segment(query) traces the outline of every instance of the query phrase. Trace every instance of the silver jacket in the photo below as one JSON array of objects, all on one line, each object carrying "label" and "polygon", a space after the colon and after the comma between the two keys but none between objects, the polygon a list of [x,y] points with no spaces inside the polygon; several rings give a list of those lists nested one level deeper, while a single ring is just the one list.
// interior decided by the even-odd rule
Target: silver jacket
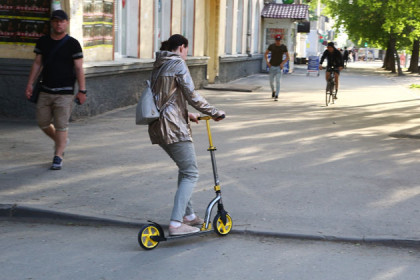
[{"label": "silver jacket", "polygon": [[208,103],[195,89],[193,81],[185,61],[179,55],[167,51],[157,52],[157,56],[152,73],[152,78],[151,85],[153,86],[152,90],[157,106],[160,111],[160,118],[149,125],[149,133],[152,144],[169,144],[186,141],[192,141],[192,135],[188,115],[187,103],[201,113],[215,117],[220,116],[219,110]]}]

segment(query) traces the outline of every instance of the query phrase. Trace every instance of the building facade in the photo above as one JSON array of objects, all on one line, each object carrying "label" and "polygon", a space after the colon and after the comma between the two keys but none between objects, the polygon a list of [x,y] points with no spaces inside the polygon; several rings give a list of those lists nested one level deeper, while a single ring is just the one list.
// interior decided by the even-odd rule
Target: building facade
[{"label": "building facade", "polygon": [[[264,34],[261,13],[264,7],[264,0],[90,0],[32,1],[21,0],[17,1],[4,1],[12,4],[0,4],[0,66],[0,96],[4,102],[0,103],[0,115],[13,117],[34,118],[34,106],[24,99],[24,92],[34,55],[33,50],[36,39],[49,31],[49,15],[53,9],[61,8],[67,12],[70,18],[69,34],[79,40],[83,48],[88,94],[88,101],[82,106],[74,106],[72,117],[76,118],[99,114],[116,108],[135,104],[144,86],[144,81],[149,78],[155,57],[162,41],[177,33],[186,36],[189,41],[189,55],[187,61],[197,88],[209,83],[222,83],[255,73],[261,72],[264,48]],[[10,32],[2,32],[5,25],[11,25]],[[28,32],[20,32],[21,25],[30,28]]]}]

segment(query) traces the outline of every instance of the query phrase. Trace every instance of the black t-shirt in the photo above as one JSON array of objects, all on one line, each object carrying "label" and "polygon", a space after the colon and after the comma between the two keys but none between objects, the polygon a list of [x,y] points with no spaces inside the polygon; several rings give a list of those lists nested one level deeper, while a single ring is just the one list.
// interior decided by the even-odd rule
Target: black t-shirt
[{"label": "black t-shirt", "polygon": [[271,53],[270,64],[273,66],[278,66],[282,63],[283,59],[283,55],[287,52],[288,52],[287,47],[283,44],[282,44],[279,46],[278,46],[274,43],[269,46],[268,49]]},{"label": "black t-shirt", "polygon": [[[49,93],[70,94],[74,93],[73,89],[76,79],[74,68],[74,60],[77,59],[83,58],[83,54],[82,49],[78,41],[74,38],[69,36],[67,40],[56,52],[51,60],[44,66],[42,86],[44,91]],[[34,52],[42,55],[43,65],[47,61],[51,52],[64,38],[60,40],[54,40],[48,35],[42,37],[37,41]]]},{"label": "black t-shirt", "polygon": [[349,55],[349,51],[347,50],[345,50],[343,54],[343,58],[344,60],[348,60]]},{"label": "black t-shirt", "polygon": [[326,57],[328,62],[327,67],[335,66],[336,67],[344,67],[343,56],[342,58],[341,52],[336,49],[334,49],[334,50],[332,53],[327,50],[325,50],[321,58],[320,64],[321,66]]}]

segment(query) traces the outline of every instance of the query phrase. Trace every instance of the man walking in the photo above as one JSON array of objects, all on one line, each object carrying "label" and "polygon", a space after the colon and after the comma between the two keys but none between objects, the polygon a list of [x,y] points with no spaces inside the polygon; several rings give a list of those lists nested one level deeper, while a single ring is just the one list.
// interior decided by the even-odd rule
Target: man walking
[{"label": "man walking", "polygon": [[38,125],[43,131],[48,136],[54,141],[54,156],[51,168],[53,170],[58,170],[62,169],[64,150],[68,141],[68,127],[74,96],[74,86],[76,78],[78,82],[78,92],[76,96],[76,100],[79,104],[83,104],[86,99],[86,93],[85,80],[83,68],[83,56],[82,49],[78,41],[67,34],[67,29],[69,22],[67,14],[62,10],[57,10],[52,13],[51,20],[51,34],[41,37],[37,42],[34,50],[36,56],[30,72],[25,94],[28,99],[32,96],[32,85],[43,66],[43,75],[42,86],[36,106],[36,114]]},{"label": "man walking", "polygon": [[349,58],[349,50],[348,52],[347,47],[344,48],[343,56],[344,64],[344,68],[348,67],[347,66],[347,65]]},{"label": "man walking", "polygon": [[[275,35],[275,43],[269,46],[265,53],[265,58],[267,65],[269,69],[270,84],[272,92],[272,99],[273,97],[275,102],[276,100],[277,102],[280,89],[280,79],[282,74],[282,70],[286,62],[290,59],[288,51],[286,46],[281,43],[282,35]],[[274,89],[274,76],[276,80],[276,89]],[[271,51],[271,57],[268,61],[268,55]],[[285,60],[283,58],[285,54]]]}]

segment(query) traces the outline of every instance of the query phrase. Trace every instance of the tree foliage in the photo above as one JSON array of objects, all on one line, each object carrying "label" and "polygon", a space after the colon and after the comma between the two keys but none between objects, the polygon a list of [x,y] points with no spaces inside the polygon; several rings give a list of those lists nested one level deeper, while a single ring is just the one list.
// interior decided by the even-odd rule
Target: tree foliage
[{"label": "tree foliage", "polygon": [[[419,40],[420,36],[420,1],[416,0],[322,0],[327,6],[327,11],[336,21],[337,28],[341,26],[345,28],[348,33],[351,40],[357,43],[367,42],[369,46],[387,49],[391,48],[391,54],[396,54],[398,49],[404,49],[410,47],[414,47],[415,42]],[[417,64],[418,62],[418,53],[417,55]]]}]

